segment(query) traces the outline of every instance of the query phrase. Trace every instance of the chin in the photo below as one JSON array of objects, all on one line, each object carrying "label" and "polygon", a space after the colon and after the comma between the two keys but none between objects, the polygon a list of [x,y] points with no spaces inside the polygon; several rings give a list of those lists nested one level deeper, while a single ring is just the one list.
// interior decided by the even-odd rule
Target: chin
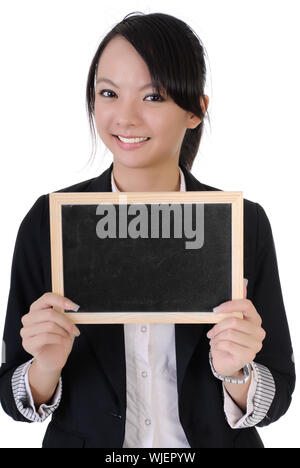
[{"label": "chin", "polygon": [[137,158],[136,155],[129,156],[129,154],[123,157],[115,156],[114,154],[113,158],[113,162],[124,167],[132,169],[138,169],[149,168],[155,165],[155,161],[152,160],[147,158]]}]

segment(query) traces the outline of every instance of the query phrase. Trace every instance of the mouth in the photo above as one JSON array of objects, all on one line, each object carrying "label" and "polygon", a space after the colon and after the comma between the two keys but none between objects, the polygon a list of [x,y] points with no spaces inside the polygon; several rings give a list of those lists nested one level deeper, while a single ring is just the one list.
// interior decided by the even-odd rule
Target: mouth
[{"label": "mouth", "polygon": [[[150,137],[135,137],[127,138],[129,137],[123,138],[128,141],[122,141],[119,137],[118,135],[112,135],[119,147],[126,150],[130,150],[134,149],[139,148],[147,143],[150,139]],[[147,138],[144,140],[138,141],[134,141],[135,140],[139,138]],[[132,139],[133,141],[130,141]]]}]

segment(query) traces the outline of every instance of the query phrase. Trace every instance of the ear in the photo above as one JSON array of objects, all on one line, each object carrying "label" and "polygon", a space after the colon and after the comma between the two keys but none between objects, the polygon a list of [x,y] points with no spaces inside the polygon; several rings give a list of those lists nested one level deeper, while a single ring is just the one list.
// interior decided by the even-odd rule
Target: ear
[{"label": "ear", "polygon": [[205,114],[208,108],[209,102],[209,97],[206,95],[204,95],[200,97],[200,102],[202,109],[203,113]]},{"label": "ear", "polygon": [[[197,116],[196,115],[191,113],[189,117],[189,123],[187,128],[190,128],[194,129],[195,128],[201,123],[202,119]],[[209,97],[205,95],[204,95],[200,97],[200,103],[203,113],[205,114],[207,110],[209,102]]]}]

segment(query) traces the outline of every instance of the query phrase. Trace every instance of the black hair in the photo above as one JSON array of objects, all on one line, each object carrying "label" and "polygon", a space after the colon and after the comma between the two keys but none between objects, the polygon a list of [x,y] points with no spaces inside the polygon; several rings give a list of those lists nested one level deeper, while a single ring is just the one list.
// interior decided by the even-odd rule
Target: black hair
[{"label": "black hair", "polygon": [[201,119],[200,125],[193,129],[187,128],[181,147],[179,161],[190,171],[198,151],[202,134],[206,109],[201,107],[200,97],[204,95],[206,76],[205,51],[200,39],[192,29],[183,21],[173,16],[162,13],[154,13],[146,14],[139,12],[133,12],[128,15],[120,22],[116,24],[113,28],[102,40],[91,63],[88,75],[86,91],[86,105],[91,133],[95,141],[94,113],[95,85],[98,63],[104,49],[111,39],[118,35],[122,36],[132,44],[148,66],[153,85],[159,94],[162,89],[173,99],[175,103],[183,109],[193,113]]}]

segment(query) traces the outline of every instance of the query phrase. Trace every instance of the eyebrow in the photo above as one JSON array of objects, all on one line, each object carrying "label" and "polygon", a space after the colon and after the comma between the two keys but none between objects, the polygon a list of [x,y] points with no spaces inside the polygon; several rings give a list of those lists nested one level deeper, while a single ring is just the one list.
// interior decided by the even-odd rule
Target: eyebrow
[{"label": "eyebrow", "polygon": [[[96,84],[100,83],[101,82],[105,82],[110,84],[119,89],[120,89],[113,81],[107,78],[102,77],[97,79]],[[140,88],[140,91],[148,88],[153,87],[153,83],[151,82],[144,85]]]}]

